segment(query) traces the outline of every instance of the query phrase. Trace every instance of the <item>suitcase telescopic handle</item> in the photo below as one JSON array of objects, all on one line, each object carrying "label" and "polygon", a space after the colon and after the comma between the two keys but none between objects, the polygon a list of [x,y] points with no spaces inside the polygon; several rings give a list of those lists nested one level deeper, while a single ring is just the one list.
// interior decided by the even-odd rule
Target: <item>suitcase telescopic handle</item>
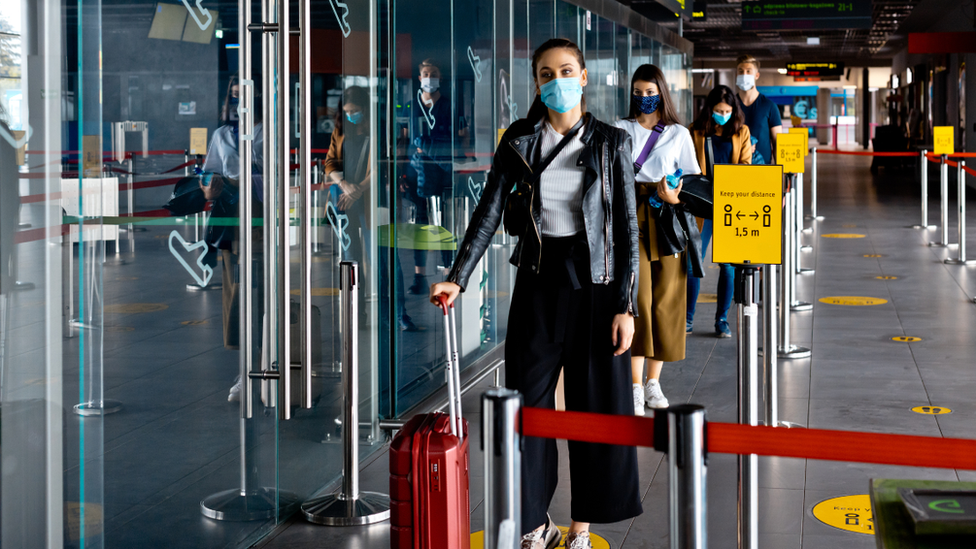
[{"label": "suitcase telescopic handle", "polygon": [[456,435],[461,441],[464,437],[461,404],[461,393],[458,340],[457,335],[457,327],[455,311],[453,304],[448,305],[446,296],[439,294],[438,299],[441,308],[444,313],[444,322],[446,346],[446,375],[448,387],[450,421],[452,434]]}]

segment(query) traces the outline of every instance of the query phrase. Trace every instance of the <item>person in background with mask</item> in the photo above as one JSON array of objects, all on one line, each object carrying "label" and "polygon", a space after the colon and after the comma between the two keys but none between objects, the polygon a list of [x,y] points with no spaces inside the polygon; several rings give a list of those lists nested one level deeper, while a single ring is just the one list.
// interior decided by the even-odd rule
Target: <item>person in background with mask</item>
[{"label": "person in background with mask", "polygon": [[[687,274],[685,253],[660,253],[659,233],[668,229],[668,225],[658,225],[657,218],[664,203],[678,204],[677,196],[681,188],[669,189],[665,178],[680,170],[684,174],[700,174],[693,144],[688,131],[679,121],[663,72],[657,66],[646,64],[637,68],[632,77],[630,110],[627,118],[618,121],[615,125],[628,132],[634,142],[632,163],[636,174],[637,215],[640,232],[640,283],[637,303],[638,313],[635,324],[635,338],[631,353],[633,404],[636,415],[644,415],[645,406],[654,409],[667,408],[669,403],[660,385],[660,377],[664,362],[680,361],[685,358],[686,339],[683,327]],[[648,370],[644,376],[645,362]]]},{"label": "person in background with mask", "polygon": [[[561,367],[565,372],[566,409],[630,416],[630,360],[628,350],[633,333],[638,264],[637,226],[630,136],[586,113],[583,92],[588,80],[583,54],[573,42],[554,38],[541,45],[531,57],[537,96],[526,118],[514,122],[500,139],[485,188],[446,282],[432,285],[429,298],[435,305],[442,296],[451,304],[467,284],[495,234],[509,200],[505,227],[521,235],[510,262],[518,267],[510,311],[506,347],[505,384],[523,394],[525,406],[554,408],[554,392]],[[642,514],[636,447],[570,442],[571,522],[564,547],[568,549],[590,549],[589,522],[617,522]],[[547,514],[559,479],[556,440],[526,437],[523,442],[521,486],[521,549],[555,549],[563,536]]]},{"label": "person in background with mask", "polygon": [[[715,164],[751,164],[751,152],[753,148],[749,128],[745,124],[744,116],[733,91],[728,86],[720,85],[712,90],[707,97],[703,108],[690,128],[699,163],[707,171],[706,152],[706,139],[710,139]],[[734,268],[729,264],[719,264],[719,272],[714,330],[717,338],[731,338],[727,315],[733,298]],[[691,333],[700,285],[700,278],[688,277],[686,332]],[[703,261],[712,233],[712,219],[701,220],[701,257]]]},{"label": "person in background with mask", "polygon": [[[416,175],[415,184],[407,187],[407,196],[416,205],[416,220],[418,224],[443,226],[445,206],[442,199],[445,192],[453,189],[453,129],[452,119],[454,115],[450,98],[441,93],[441,71],[435,60],[427,58],[419,66],[420,89],[413,104],[410,127],[410,143],[407,151],[410,156],[410,165]],[[414,281],[408,290],[414,294],[426,294],[429,288],[426,278],[427,250],[417,249],[415,253],[415,270]],[[439,264],[446,268],[452,263],[450,250],[442,250]]]},{"label": "person in background with mask", "polygon": [[754,56],[746,54],[738,57],[736,64],[737,68],[736,85],[746,123],[753,137],[757,138],[756,151],[760,153],[767,164],[775,164],[774,156],[776,135],[782,132],[782,122],[777,105],[757,90],[756,83],[760,76],[760,63]]}]

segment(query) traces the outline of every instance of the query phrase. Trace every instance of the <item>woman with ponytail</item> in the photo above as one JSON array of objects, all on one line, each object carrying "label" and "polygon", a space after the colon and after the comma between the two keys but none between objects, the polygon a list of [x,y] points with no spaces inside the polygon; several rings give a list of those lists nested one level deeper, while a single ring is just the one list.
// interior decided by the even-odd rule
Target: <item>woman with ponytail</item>
[{"label": "woman with ponytail", "polygon": [[[535,50],[532,63],[537,95],[528,117],[511,124],[498,145],[484,193],[474,213],[447,281],[432,285],[431,300],[436,305],[441,297],[452,303],[464,288],[492,239],[505,211],[505,228],[520,238],[510,262],[518,267],[506,341],[506,386],[523,394],[524,406],[554,408],[554,391],[562,368],[567,410],[630,415],[630,346],[633,333],[638,265],[637,233],[630,136],[586,113],[583,92],[588,80],[583,55],[574,42],[553,38]],[[636,448],[570,441],[571,522],[565,545],[569,549],[589,549],[589,522],[618,522],[641,514]],[[547,513],[559,479],[555,439],[525,438],[522,456],[522,549],[554,549],[563,537]]]},{"label": "woman with ponytail", "polygon": [[[654,65],[645,64],[639,67],[632,76],[630,113],[628,117],[615,123],[617,127],[625,130],[635,143],[632,152],[633,170],[636,174],[637,212],[640,234],[640,284],[637,302],[638,313],[635,325],[635,337],[632,349],[632,394],[635,415],[644,415],[644,408],[665,408],[669,405],[659,381],[664,362],[680,361],[685,358],[685,331],[684,327],[687,278],[685,252],[668,254],[660,252],[659,231],[669,230],[670,225],[658,227],[657,219],[663,207],[679,204],[680,185],[672,189],[665,180],[679,171],[685,174],[698,174],[700,170],[689,131],[680,124],[663,73]],[[647,365],[646,378],[644,374],[645,361]]]}]

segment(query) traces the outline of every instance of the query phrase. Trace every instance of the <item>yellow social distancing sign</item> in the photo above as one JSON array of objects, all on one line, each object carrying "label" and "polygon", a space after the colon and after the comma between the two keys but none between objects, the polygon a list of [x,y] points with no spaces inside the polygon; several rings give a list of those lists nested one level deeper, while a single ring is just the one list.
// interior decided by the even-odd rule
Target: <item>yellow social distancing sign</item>
[{"label": "yellow social distancing sign", "polygon": [[713,261],[717,263],[749,264],[780,264],[782,260],[782,206],[783,168],[778,165],[715,165],[714,171],[713,228]]},{"label": "yellow social distancing sign", "polygon": [[804,173],[804,157],[808,142],[808,136],[790,132],[792,133],[779,133],[776,138],[776,157],[777,163],[783,167],[783,171],[787,173]]},{"label": "yellow social distancing sign", "polygon": [[803,155],[805,158],[808,154],[809,133],[807,128],[800,126],[798,127],[791,127],[788,133],[793,134],[800,135],[804,137]]},{"label": "yellow social distancing sign", "polygon": [[949,155],[954,154],[954,128],[951,126],[937,126],[933,128],[934,132],[934,153],[938,155],[944,154]]}]

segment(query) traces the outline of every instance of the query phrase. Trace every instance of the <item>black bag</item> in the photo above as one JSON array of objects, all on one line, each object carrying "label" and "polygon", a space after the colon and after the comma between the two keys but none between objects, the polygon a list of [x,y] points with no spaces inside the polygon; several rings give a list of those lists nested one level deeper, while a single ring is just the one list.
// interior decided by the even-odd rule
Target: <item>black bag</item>
[{"label": "black bag", "polygon": [[708,175],[698,174],[683,175],[680,179],[683,188],[678,197],[684,210],[702,219],[713,219],[713,172],[714,158],[710,138],[706,138],[706,171]]},{"label": "black bag", "polygon": [[531,221],[532,211],[532,206],[534,199],[534,189],[544,171],[566,145],[576,136],[583,124],[586,117],[584,115],[542,161],[529,179],[515,184],[508,196],[505,204],[503,221],[505,229],[511,236],[520,237],[524,235]]},{"label": "black bag", "polygon": [[207,201],[200,186],[202,179],[202,175],[194,175],[196,176],[185,177],[181,179],[175,184],[173,192],[169,201],[162,207],[167,210],[174,216],[181,216],[194,214],[203,212]]}]

